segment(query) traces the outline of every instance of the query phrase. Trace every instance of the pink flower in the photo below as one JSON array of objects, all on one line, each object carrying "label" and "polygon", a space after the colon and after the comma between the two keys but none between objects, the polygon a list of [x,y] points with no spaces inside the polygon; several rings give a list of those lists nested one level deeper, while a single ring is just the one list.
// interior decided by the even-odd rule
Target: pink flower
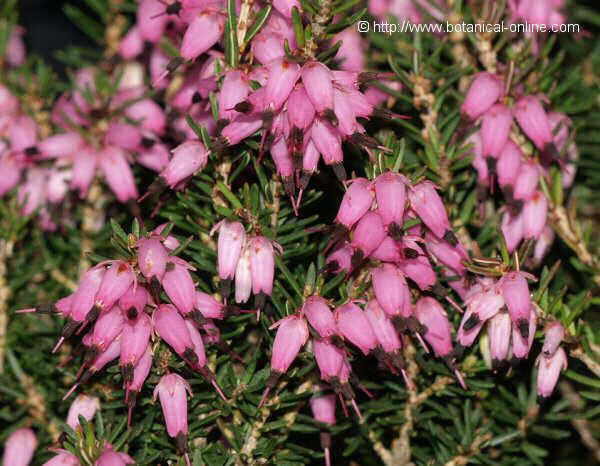
[{"label": "pink flower", "polygon": [[137,242],[138,252],[138,265],[143,275],[148,279],[155,277],[160,283],[161,282],[166,271],[166,267],[169,255],[167,250],[160,240],[160,237],[152,236],[148,238],[142,238]]},{"label": "pink flower", "polygon": [[304,303],[302,308],[302,312],[310,324],[317,332],[321,338],[327,338],[337,334],[337,328],[333,314],[326,300],[320,296],[314,295],[307,298]]},{"label": "pink flower", "polygon": [[248,248],[250,256],[250,267],[252,283],[252,292],[256,295],[263,293],[268,296],[272,294],[275,264],[274,250],[272,241],[262,236],[257,236],[250,239],[248,243]]},{"label": "pink flower", "polygon": [[9,435],[4,446],[3,463],[1,464],[8,466],[28,466],[32,459],[38,442],[34,433],[31,429],[25,428],[17,429]]},{"label": "pink flower", "polygon": [[314,418],[318,421],[326,424],[333,425],[336,423],[335,411],[336,403],[335,395],[324,395],[311,398],[310,403],[312,413]]},{"label": "pink flower", "polygon": [[485,72],[477,74],[470,86],[461,108],[462,113],[471,119],[474,120],[480,116],[492,106],[503,94],[503,83],[502,79],[495,75],[490,73]]},{"label": "pink flower", "polygon": [[523,238],[523,218],[522,214],[514,215],[509,212],[505,212],[503,215],[501,225],[501,229],[507,244],[508,251],[513,252],[520,243]]},{"label": "pink flower", "polygon": [[483,152],[484,157],[489,157],[498,158],[501,152],[508,140],[510,129],[512,122],[512,115],[510,110],[504,104],[496,104],[489,108],[485,113],[482,119],[481,133]]},{"label": "pink flower", "polygon": [[121,336],[123,346],[120,355],[120,365],[122,370],[124,382],[129,383],[134,376],[134,368],[146,352],[149,344],[153,326],[151,318],[145,312],[140,312],[136,317],[127,319],[124,324]]},{"label": "pink flower", "polygon": [[175,256],[170,256],[166,266],[166,271],[162,280],[162,285],[165,292],[171,301],[179,311],[185,314],[191,313],[194,307],[195,299],[195,286],[189,271],[194,269],[185,261]]},{"label": "pink flower", "polygon": [[565,335],[565,330],[561,323],[557,321],[554,321],[547,325],[544,331],[545,333],[545,338],[542,350],[542,354],[547,358],[552,357],[556,352],[560,344],[563,340]]},{"label": "pink flower", "polygon": [[538,366],[537,385],[537,392],[539,396],[546,398],[551,395],[558,380],[561,371],[566,370],[567,366],[567,357],[563,348],[559,347],[554,354],[550,358],[542,357],[538,357],[537,362]]},{"label": "pink flower", "polygon": [[451,355],[452,350],[451,327],[444,309],[436,300],[430,297],[424,297],[418,300],[415,309],[415,316],[420,324],[425,327],[424,334],[425,339],[439,357],[447,357]]},{"label": "pink flower", "polygon": [[313,339],[313,351],[320,371],[321,379],[327,381],[331,381],[337,379],[344,361],[345,355],[343,350],[331,343],[330,339]]},{"label": "pink flower", "polygon": [[376,178],[374,184],[377,203],[377,210],[388,229],[393,225],[393,228],[399,231],[402,225],[406,200],[406,180],[399,174],[392,172],[386,172]]},{"label": "pink flower", "polygon": [[505,312],[499,312],[489,321],[488,330],[491,357],[494,366],[497,367],[499,363],[507,358],[511,339],[511,317]]},{"label": "pink flower", "polygon": [[520,333],[518,327],[513,322],[512,329],[512,352],[514,357],[518,359],[526,358],[528,355],[534,340],[537,323],[537,318],[535,309],[532,310],[529,321],[529,333],[527,338],[524,338]]},{"label": "pink flower", "polygon": [[349,273],[352,267],[352,257],[354,253],[353,249],[350,245],[346,244],[339,248],[332,253],[326,258],[327,270],[328,270],[334,273],[338,273],[343,271]]},{"label": "pink flower", "polygon": [[163,340],[172,347],[174,351],[193,366],[196,361],[194,346],[184,319],[173,305],[163,304],[154,311],[153,318],[154,329]]},{"label": "pink flower", "polygon": [[336,219],[337,222],[349,229],[359,221],[370,209],[373,202],[373,193],[370,181],[364,178],[354,178],[350,184],[341,202]]},{"label": "pink flower", "polygon": [[93,330],[91,334],[89,352],[95,356],[100,352],[105,350],[110,344],[122,331],[124,323],[124,319],[122,311],[117,305],[107,311],[103,311],[95,322]]},{"label": "pink flower", "polygon": [[199,311],[204,319],[217,319],[219,320],[225,318],[225,306],[214,298],[214,297],[206,293],[196,291],[195,295],[195,299],[194,308]]},{"label": "pink flower", "polygon": [[509,311],[510,317],[513,323],[518,327],[519,331],[523,338],[527,338],[529,334],[529,322],[531,311],[531,299],[526,278],[521,272],[514,271],[506,274],[501,278],[499,283],[505,303]]},{"label": "pink flower", "polygon": [[130,264],[124,261],[119,260],[109,261],[106,272],[103,276],[101,284],[95,297],[95,302],[96,306],[103,310],[110,309],[125,293],[136,280],[135,274]]},{"label": "pink flower", "polygon": [[286,372],[295,359],[301,348],[307,342],[309,334],[307,324],[303,317],[296,315],[291,315],[283,319],[276,323],[277,328],[277,332],[274,340],[271,359],[271,368],[275,373],[282,374]]},{"label": "pink flower", "polygon": [[401,349],[402,345],[401,341],[391,320],[381,308],[376,300],[371,300],[367,305],[364,312],[376,338],[383,351],[387,353],[395,353]]},{"label": "pink flower", "polygon": [[252,277],[250,259],[250,250],[248,247],[244,247],[237,264],[235,275],[235,299],[236,303],[245,303],[249,298],[252,291]]},{"label": "pink flower", "polygon": [[137,199],[139,197],[131,168],[126,159],[125,152],[120,148],[113,146],[108,146],[99,153],[98,157],[99,165],[104,175],[105,180],[119,201],[123,203],[128,201]]},{"label": "pink flower", "polygon": [[513,187],[520,172],[522,153],[519,147],[512,141],[508,140],[500,153],[496,166],[496,173],[499,185],[503,188],[510,187],[510,195],[512,197]]},{"label": "pink flower", "polygon": [[453,269],[457,274],[461,275],[465,273],[465,267],[462,262],[468,260],[468,255],[460,243],[453,246],[446,241],[438,239],[434,235],[427,233],[425,237],[425,240],[428,252],[443,264]]},{"label": "pink flower", "polygon": [[207,11],[199,14],[189,25],[183,37],[180,52],[181,56],[187,60],[193,60],[211,48],[214,44],[218,42],[223,34],[225,21],[224,15],[219,12],[213,12]]},{"label": "pink flower", "polygon": [[378,303],[385,312],[390,316],[395,316],[401,314],[405,317],[407,308],[410,309],[410,291],[402,272],[394,265],[386,263],[372,270],[371,274],[374,293]]},{"label": "pink flower", "polygon": [[178,447],[185,452],[188,432],[187,413],[187,392],[191,397],[192,393],[191,388],[187,381],[175,373],[162,376],[154,391],[154,399],[159,398],[169,436],[176,439]]},{"label": "pink flower", "polygon": [[333,86],[331,73],[327,66],[319,62],[314,61],[310,61],[302,66],[301,76],[303,84],[311,102],[318,113],[322,114],[328,110],[333,110]]},{"label": "pink flower", "polygon": [[83,416],[88,422],[92,419],[97,411],[100,409],[100,398],[88,396],[84,394],[80,394],[75,399],[70,406],[66,422],[72,429],[76,429],[79,425],[79,416]]},{"label": "pink flower", "polygon": [[356,346],[366,355],[377,346],[378,342],[364,313],[356,304],[351,302],[338,307],[335,311],[335,316],[339,332],[342,336]]},{"label": "pink flower", "polygon": [[448,235],[451,241],[453,237],[445,208],[442,200],[436,191],[435,185],[429,181],[422,181],[409,190],[408,194],[412,209],[413,209],[427,227],[440,239],[445,239]]},{"label": "pink flower", "polygon": [[180,183],[192,176],[197,172],[205,167],[208,159],[208,152],[202,143],[198,141],[187,141],[176,147],[172,152],[173,155],[172,159],[161,173],[160,176],[164,183],[171,188],[175,188]]},{"label": "pink flower", "polygon": [[531,199],[525,202],[522,212],[523,224],[523,234],[525,238],[539,238],[541,235],[545,227],[548,215],[548,202],[546,196],[538,190],[532,197]]},{"label": "pink flower", "polygon": [[118,305],[128,319],[134,319],[139,314],[143,312],[145,307],[148,302],[149,296],[145,288],[144,287],[132,285],[121,297]]},{"label": "pink flower", "polygon": [[381,216],[377,213],[372,211],[367,213],[360,219],[353,232],[351,245],[361,253],[363,257],[367,257],[376,250],[386,237],[386,233]]},{"label": "pink flower", "polygon": [[57,455],[52,458],[43,464],[43,466],[81,466],[78,458],[65,450],[52,450],[57,452]]},{"label": "pink flower", "polygon": [[550,122],[546,113],[543,108],[539,99],[534,96],[524,96],[519,99],[513,109],[516,120],[523,131],[533,142],[539,150],[544,150],[547,144],[551,143],[553,139]]},{"label": "pink flower", "polygon": [[283,58],[274,60],[267,65],[268,73],[268,77],[264,92],[265,92],[264,99],[267,108],[274,111],[279,110],[287,100],[297,81],[300,77],[300,66],[296,63],[291,62]]}]

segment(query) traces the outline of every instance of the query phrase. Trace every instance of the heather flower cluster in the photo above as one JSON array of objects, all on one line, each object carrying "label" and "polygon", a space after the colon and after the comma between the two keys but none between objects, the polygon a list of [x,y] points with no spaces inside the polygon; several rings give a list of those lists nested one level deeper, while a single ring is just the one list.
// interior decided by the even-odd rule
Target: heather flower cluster
[{"label": "heather flower cluster", "polygon": [[[85,352],[77,377],[77,381],[64,398],[68,396],[111,363],[118,360],[122,375],[125,400],[129,410],[129,422],[138,397],[153,365],[153,341],[159,338],[184,360],[189,367],[210,382],[221,397],[225,397],[207,363],[205,343],[219,343],[219,331],[214,321],[223,319],[229,309],[210,295],[197,290],[190,272],[196,269],[173,253],[180,243],[165,230],[164,224],[149,234],[131,240],[132,257],[127,260],[110,260],[99,263],[84,273],[75,292],[51,305],[22,310],[17,312],[56,312],[67,320],[53,352],[57,351],[65,340],[83,333],[81,341]],[[169,435],[175,439],[182,454],[186,452],[187,430],[186,390],[191,391],[187,382],[177,374],[172,373],[163,376],[155,390],[155,397],[160,398]],[[161,292],[165,293],[170,303],[161,299]]]},{"label": "heather flower cluster", "polygon": [[[531,95],[505,95],[505,83],[501,76],[481,72],[473,81],[468,91],[461,109],[466,119],[478,126],[466,142],[472,145],[473,165],[477,170],[483,198],[499,190],[503,194],[505,205],[502,220],[502,229],[509,251],[515,251],[524,239],[532,239],[536,241],[534,258],[539,262],[554,239],[554,233],[548,225],[549,200],[540,185],[540,177],[549,178],[551,166],[558,166],[562,176],[562,186],[566,189],[572,185],[575,174],[575,162],[578,157],[577,149],[569,135],[570,119],[560,112],[548,112],[543,108],[544,97]],[[525,154],[522,144],[522,136],[517,132],[516,125],[532,144]]]}]

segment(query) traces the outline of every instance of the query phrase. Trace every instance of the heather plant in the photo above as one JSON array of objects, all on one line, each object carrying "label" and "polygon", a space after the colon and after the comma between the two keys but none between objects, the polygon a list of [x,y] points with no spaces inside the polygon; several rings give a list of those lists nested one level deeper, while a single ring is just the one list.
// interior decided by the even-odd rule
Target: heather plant
[{"label": "heather plant", "polygon": [[[59,69],[31,50],[19,2],[8,0],[0,6],[0,434],[4,465],[293,465],[314,464],[417,465],[514,464],[583,465],[600,463],[600,245],[598,236],[600,91],[598,35],[600,12],[593,1],[511,0],[507,2],[439,0],[280,0],[272,1],[87,0],[65,4],[63,12],[94,44],[56,50]],[[579,26],[568,34],[517,29],[460,31],[459,24]],[[444,30],[383,32],[374,23],[446,26]]]}]

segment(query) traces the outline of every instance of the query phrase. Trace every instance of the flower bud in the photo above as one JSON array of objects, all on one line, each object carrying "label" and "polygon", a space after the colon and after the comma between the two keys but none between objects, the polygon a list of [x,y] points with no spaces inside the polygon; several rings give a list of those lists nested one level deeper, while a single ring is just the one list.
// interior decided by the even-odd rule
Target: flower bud
[{"label": "flower bud", "polygon": [[477,74],[470,86],[464,101],[461,107],[461,112],[465,114],[469,119],[474,120],[488,110],[503,94],[503,84],[502,79],[495,75],[487,72],[483,72]]},{"label": "flower bud", "polygon": [[514,190],[513,195],[514,199],[526,201],[532,198],[537,189],[539,177],[539,165],[533,161],[528,161],[520,165],[519,172],[514,184]]},{"label": "flower bud", "polygon": [[16,430],[9,435],[4,446],[3,463],[1,464],[8,466],[28,466],[33,457],[38,442],[34,433],[30,428],[22,428],[17,430]]},{"label": "flower bud", "polygon": [[546,398],[551,395],[558,380],[561,371],[566,370],[567,366],[567,357],[563,348],[559,347],[554,354],[550,358],[540,357],[537,360],[538,367],[537,384],[537,392],[539,396]]},{"label": "flower bud", "polygon": [[92,419],[97,411],[100,409],[100,402],[99,398],[85,395],[86,394],[80,394],[75,399],[70,406],[67,417],[67,423],[74,431],[79,425],[79,415],[83,416],[88,422]]},{"label": "flower bud", "polygon": [[339,307],[335,311],[335,316],[339,332],[344,338],[348,340],[356,346],[366,355],[377,346],[378,342],[364,313],[356,304],[350,302]]},{"label": "flower bud", "polygon": [[282,319],[276,323],[277,328],[277,332],[274,340],[271,359],[271,370],[280,374],[285,373],[293,362],[303,345],[307,342],[309,334],[307,324],[304,318],[296,315],[292,315]]}]

